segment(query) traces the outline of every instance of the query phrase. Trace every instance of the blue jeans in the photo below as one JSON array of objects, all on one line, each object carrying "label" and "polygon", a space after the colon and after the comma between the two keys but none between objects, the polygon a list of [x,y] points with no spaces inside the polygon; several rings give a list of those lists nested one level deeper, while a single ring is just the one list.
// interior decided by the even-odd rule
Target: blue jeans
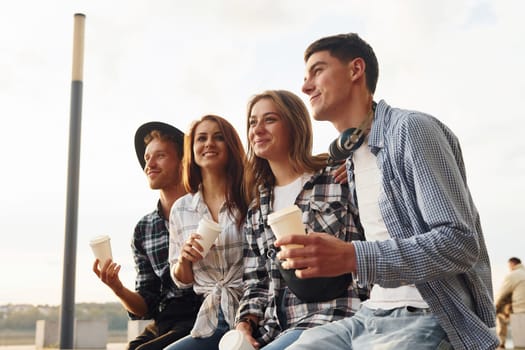
[{"label": "blue jeans", "polygon": [[305,329],[294,329],[282,334],[275,339],[267,345],[261,348],[261,350],[283,350],[287,348],[291,344],[296,341],[304,330]]},{"label": "blue jeans", "polygon": [[218,323],[217,328],[214,333],[210,336],[205,338],[195,338],[189,335],[171,344],[164,348],[164,350],[193,350],[197,349],[202,350],[217,350],[219,342],[222,337],[230,328],[228,324],[225,320],[222,312],[219,308]]},{"label": "blue jeans", "polygon": [[304,331],[296,342],[291,345],[287,350],[336,350],[367,349],[380,348],[385,350],[389,349],[402,350],[414,349],[423,350],[448,350],[452,348],[444,331],[438,323],[436,318],[426,309],[417,309],[408,307],[398,308],[391,310],[373,310],[364,306],[353,316],[321,326],[315,327]]}]

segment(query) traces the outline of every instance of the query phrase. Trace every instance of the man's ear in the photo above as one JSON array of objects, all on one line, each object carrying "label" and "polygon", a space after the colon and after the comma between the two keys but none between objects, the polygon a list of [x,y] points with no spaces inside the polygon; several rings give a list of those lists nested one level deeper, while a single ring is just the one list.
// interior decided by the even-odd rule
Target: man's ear
[{"label": "man's ear", "polygon": [[366,65],[363,59],[359,57],[350,61],[348,65],[350,78],[354,81],[356,80],[365,74],[365,69]]}]

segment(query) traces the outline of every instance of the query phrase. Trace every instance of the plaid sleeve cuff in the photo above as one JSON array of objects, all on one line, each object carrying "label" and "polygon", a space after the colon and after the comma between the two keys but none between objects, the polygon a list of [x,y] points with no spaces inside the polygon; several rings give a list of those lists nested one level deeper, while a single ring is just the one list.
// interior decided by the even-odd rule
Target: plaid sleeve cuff
[{"label": "plaid sleeve cuff", "polygon": [[379,251],[374,242],[366,241],[354,241],[351,243],[355,246],[355,250],[357,265],[357,278],[361,283],[366,284],[370,284],[376,282],[377,278],[376,271],[377,273],[377,268],[376,263],[379,255]]}]

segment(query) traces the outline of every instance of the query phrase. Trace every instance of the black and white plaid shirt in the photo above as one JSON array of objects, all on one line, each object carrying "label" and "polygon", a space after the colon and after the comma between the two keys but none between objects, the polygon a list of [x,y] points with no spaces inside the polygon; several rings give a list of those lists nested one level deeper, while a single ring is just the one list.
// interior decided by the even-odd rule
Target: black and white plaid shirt
[{"label": "black and white plaid shirt", "polygon": [[[360,302],[354,289],[351,285],[346,294],[336,299],[326,302],[303,302],[288,289],[274,261],[270,257],[274,248],[273,244],[276,239],[267,222],[267,216],[272,212],[271,197],[271,189],[262,187],[260,198],[261,204],[260,208],[251,206],[248,212],[245,228],[244,259],[244,290],[236,320],[249,314],[257,316],[260,320],[257,339],[262,345],[268,344],[282,332],[292,329],[303,329],[325,324],[352,315],[357,309]],[[349,201],[348,186],[334,183],[334,179],[330,172],[333,169],[327,168],[305,179],[305,184],[295,203],[303,212],[303,220],[308,232],[326,232],[346,241],[365,239],[354,223],[354,216]]]},{"label": "black and white plaid shirt", "polygon": [[[163,311],[169,301],[175,298],[194,295],[193,289],[181,289],[177,288],[170,276],[168,257],[169,247],[169,233],[166,219],[163,217],[160,200],[157,205],[157,209],[143,217],[136,225],[131,246],[135,263],[135,268],[137,272],[135,283],[135,289],[144,299],[148,307],[148,314],[143,317],[144,319],[155,318],[158,313]],[[129,314],[130,318],[137,319],[135,315]]]}]

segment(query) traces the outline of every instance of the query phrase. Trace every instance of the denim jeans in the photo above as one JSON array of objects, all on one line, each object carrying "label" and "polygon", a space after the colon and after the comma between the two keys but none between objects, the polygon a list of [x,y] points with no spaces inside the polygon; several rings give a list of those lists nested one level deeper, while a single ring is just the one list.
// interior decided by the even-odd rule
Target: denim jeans
[{"label": "denim jeans", "polygon": [[210,336],[205,338],[195,338],[189,335],[179,340],[164,348],[164,350],[193,350],[197,349],[202,350],[217,350],[219,342],[222,337],[230,328],[228,324],[225,320],[222,310],[219,309],[218,322],[217,328],[214,333]]},{"label": "denim jeans", "polygon": [[448,350],[452,348],[444,331],[438,323],[436,318],[432,315],[428,309],[420,309],[408,307],[398,308],[391,310],[373,310],[364,306],[353,316],[321,326],[315,327],[304,331],[296,342],[291,345],[287,350],[344,350],[358,349],[407,350],[412,349],[425,350]]},{"label": "denim jeans", "polygon": [[279,336],[267,345],[261,348],[261,350],[283,350],[287,348],[291,344],[298,339],[301,334],[305,329],[294,329],[296,330],[291,330],[284,333]]}]

